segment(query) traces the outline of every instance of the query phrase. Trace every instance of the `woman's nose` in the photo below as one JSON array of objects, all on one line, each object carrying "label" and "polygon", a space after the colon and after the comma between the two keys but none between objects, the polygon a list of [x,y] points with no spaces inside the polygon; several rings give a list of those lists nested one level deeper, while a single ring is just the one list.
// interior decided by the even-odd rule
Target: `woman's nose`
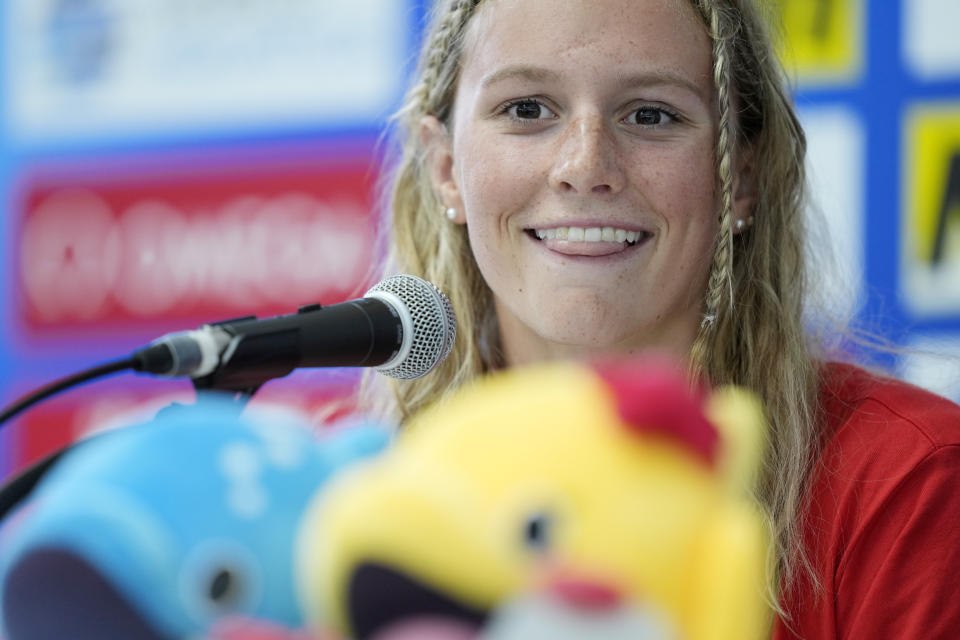
[{"label": "woman's nose", "polygon": [[550,177],[551,186],[563,192],[585,195],[592,194],[607,194],[619,192],[625,185],[625,177],[619,160],[615,139],[600,117],[583,117],[571,122],[563,133]]}]

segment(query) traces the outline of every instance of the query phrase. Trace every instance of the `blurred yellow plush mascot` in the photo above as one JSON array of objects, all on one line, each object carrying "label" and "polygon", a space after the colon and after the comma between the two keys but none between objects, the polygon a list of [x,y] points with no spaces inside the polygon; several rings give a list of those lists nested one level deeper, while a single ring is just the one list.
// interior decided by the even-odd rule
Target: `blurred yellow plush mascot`
[{"label": "blurred yellow plush mascot", "polygon": [[353,638],[395,640],[435,638],[548,639],[747,640],[768,636],[768,534],[764,519],[748,497],[761,456],[765,425],[753,396],[731,389],[697,395],[676,368],[647,360],[581,364],[553,364],[505,372],[479,382],[417,416],[400,434],[393,448],[376,461],[346,473],[315,502],[299,537],[300,587],[305,606],[321,625],[330,625]]}]

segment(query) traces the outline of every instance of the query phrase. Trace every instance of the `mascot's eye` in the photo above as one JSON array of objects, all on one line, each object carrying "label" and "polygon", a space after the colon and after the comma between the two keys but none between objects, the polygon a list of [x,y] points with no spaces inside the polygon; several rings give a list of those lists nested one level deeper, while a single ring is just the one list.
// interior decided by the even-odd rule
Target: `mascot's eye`
[{"label": "mascot's eye", "polygon": [[234,541],[219,539],[204,542],[192,549],[185,559],[179,578],[181,602],[192,619],[200,626],[206,627],[214,620],[224,615],[249,613],[259,604],[263,591],[262,573],[256,557],[244,546]]},{"label": "mascot's eye", "polygon": [[524,525],[524,540],[525,546],[532,550],[542,551],[548,549],[551,541],[553,524],[553,518],[549,513],[541,512],[530,515]]},{"label": "mascot's eye", "polygon": [[232,609],[238,601],[242,601],[243,594],[242,581],[238,579],[234,571],[227,567],[217,569],[211,577],[208,588],[208,597],[210,601],[221,607],[228,609]]}]

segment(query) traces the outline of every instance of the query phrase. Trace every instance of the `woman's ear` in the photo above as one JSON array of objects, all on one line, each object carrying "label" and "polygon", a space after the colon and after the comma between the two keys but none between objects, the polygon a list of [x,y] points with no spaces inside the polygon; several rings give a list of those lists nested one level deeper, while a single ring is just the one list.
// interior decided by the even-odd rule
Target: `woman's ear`
[{"label": "woman's ear", "polygon": [[733,182],[733,203],[734,233],[739,233],[753,224],[757,198],[756,165],[754,159],[754,151],[752,145],[744,145],[738,154],[736,170]]},{"label": "woman's ear", "polygon": [[[446,211],[447,217],[456,224],[465,224],[466,218],[462,200],[455,174],[451,139],[446,126],[434,116],[428,115],[420,120],[419,133],[420,141],[426,152],[425,166],[434,189]],[[437,211],[437,216],[445,213]]]}]

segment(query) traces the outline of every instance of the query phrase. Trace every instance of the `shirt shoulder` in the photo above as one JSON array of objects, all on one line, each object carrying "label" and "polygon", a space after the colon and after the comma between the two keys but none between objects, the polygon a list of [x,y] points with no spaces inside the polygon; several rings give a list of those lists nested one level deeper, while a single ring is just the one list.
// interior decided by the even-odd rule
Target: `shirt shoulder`
[{"label": "shirt shoulder", "polygon": [[[855,366],[838,363],[829,363],[823,366],[821,381],[821,423],[825,446],[836,440],[860,440],[866,450],[875,455],[887,451],[900,457],[907,449],[915,449],[919,452],[929,452],[940,447],[960,444],[960,406],[947,399],[915,386],[896,379],[875,375]],[[897,436],[879,438],[873,441],[871,435]]]},{"label": "shirt shoulder", "polygon": [[823,438],[818,462],[813,470],[811,515],[823,523],[833,523],[831,535],[840,550],[856,542],[870,520],[885,517],[890,497],[906,485],[911,474],[936,475],[946,480],[948,475],[941,469],[960,452],[960,407],[947,399],[903,382],[879,376],[849,365],[831,364],[824,368],[822,379],[821,431]]},{"label": "shirt shoulder", "polygon": [[804,522],[804,541],[820,583],[818,595],[792,593],[785,606],[794,613],[794,636],[780,621],[775,638],[842,638],[853,640],[881,637],[960,638],[960,608],[949,602],[960,587],[960,546],[953,542],[960,533],[960,495],[954,490],[960,473],[960,405],[904,382],[872,374],[854,366],[832,363],[823,367],[821,391],[821,424],[823,439],[819,459],[812,473]]}]

